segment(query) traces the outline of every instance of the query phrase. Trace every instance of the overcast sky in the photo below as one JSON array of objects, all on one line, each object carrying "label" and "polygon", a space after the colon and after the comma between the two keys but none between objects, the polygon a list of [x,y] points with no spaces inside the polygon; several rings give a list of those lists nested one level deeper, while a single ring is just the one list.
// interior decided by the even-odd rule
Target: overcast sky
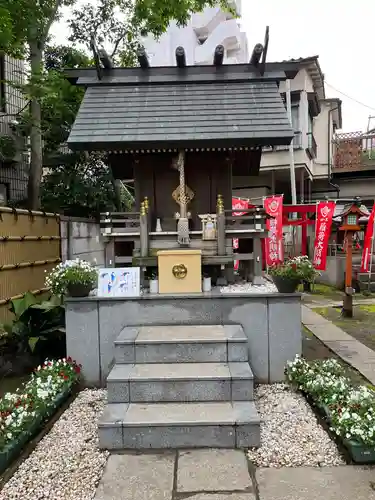
[{"label": "overcast sky", "polygon": [[[316,0],[309,2],[298,0],[264,0],[260,2],[251,0],[242,0],[242,27],[248,36],[250,51],[257,42],[263,42],[266,24],[270,26],[270,42],[267,60],[281,61],[285,59],[319,55],[320,65],[325,76],[327,97],[338,97],[342,99],[343,131],[366,130],[369,115],[375,115],[375,75],[374,44],[375,0],[357,0],[353,2],[342,0]],[[58,43],[64,43],[68,34],[64,23],[61,22],[52,29]],[[375,117],[371,122],[372,128],[375,128]]]}]

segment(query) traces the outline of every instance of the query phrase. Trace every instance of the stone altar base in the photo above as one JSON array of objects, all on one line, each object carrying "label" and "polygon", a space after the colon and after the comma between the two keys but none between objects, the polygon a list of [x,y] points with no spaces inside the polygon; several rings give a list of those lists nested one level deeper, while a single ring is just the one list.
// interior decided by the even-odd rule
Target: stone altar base
[{"label": "stone altar base", "polygon": [[208,293],[177,295],[144,295],[140,297],[123,299],[90,297],[66,299],[66,320],[67,354],[82,365],[82,372],[86,386],[104,386],[108,375],[113,366],[115,355],[115,341],[125,327],[156,326],[163,326],[167,329],[176,325],[240,325],[247,339],[248,358],[256,383],[271,383],[283,381],[285,364],[302,351],[300,294],[239,294],[231,293],[225,294],[213,291]]}]

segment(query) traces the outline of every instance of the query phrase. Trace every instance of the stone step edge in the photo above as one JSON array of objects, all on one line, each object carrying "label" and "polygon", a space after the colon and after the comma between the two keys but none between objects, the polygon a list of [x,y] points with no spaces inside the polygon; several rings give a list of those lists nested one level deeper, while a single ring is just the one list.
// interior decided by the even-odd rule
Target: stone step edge
[{"label": "stone step edge", "polygon": [[[142,367],[149,367],[151,371],[157,369],[158,365],[172,370],[174,365],[179,366],[184,365],[184,368],[189,367],[192,369],[191,375],[179,377],[175,375],[169,376],[154,376],[156,375],[138,377],[131,374],[124,376],[116,375],[116,371],[122,371],[134,368],[136,364],[130,364],[116,363],[112,368],[107,378],[107,383],[149,382],[174,382],[193,381],[202,382],[206,381],[241,380],[254,381],[254,375],[248,362],[234,362],[224,363],[207,362],[203,363],[197,362],[191,362],[189,363],[141,363]],[[198,373],[198,369],[199,365],[205,365],[211,368],[215,365],[227,365],[229,372],[227,375],[221,375],[203,376]],[[236,369],[238,370],[236,374]]]},{"label": "stone step edge", "polygon": [[129,339],[115,340],[114,342],[115,346],[130,345],[140,346],[145,345],[172,344],[228,344],[243,343],[247,343],[248,341],[247,337],[237,337],[232,339],[224,338],[204,338],[198,339],[191,338],[187,339],[155,339],[135,340]]},{"label": "stone step edge", "polygon": [[[223,402],[159,403],[107,403],[98,423],[98,428],[131,427],[135,427],[139,428],[150,427],[157,428],[161,427],[198,426],[238,426],[249,425],[260,426],[261,420],[254,401],[234,401],[230,403]],[[213,413],[209,420],[194,418],[194,420],[183,419],[175,421],[169,420],[164,421],[146,420],[141,422],[125,421],[129,408],[135,409],[143,407],[146,407],[155,411],[162,407],[166,408],[171,405],[188,406],[192,409],[204,406],[207,409],[211,408],[216,410],[221,406],[226,408],[229,403],[232,407],[231,414],[234,418],[226,419],[215,418],[217,412]]]},{"label": "stone step edge", "polygon": [[[156,337],[155,339],[144,339],[138,340],[137,338],[139,333],[137,330],[142,327],[142,325],[138,327],[124,327],[118,336],[114,341],[115,346],[127,345],[131,344],[138,345],[163,344],[173,344],[177,343],[182,344],[211,344],[246,343],[248,340],[243,330],[241,325],[234,324],[236,325],[191,325],[196,327],[203,326],[222,326],[226,327],[230,330],[232,329],[237,332],[235,336],[226,336],[195,338],[190,337],[182,338],[175,338],[161,339]],[[128,331],[128,338],[124,338],[124,331]],[[191,328],[191,326],[185,325],[178,325],[184,327]],[[152,326],[147,325],[147,328],[152,328]],[[172,328],[177,325],[172,325],[170,328]],[[162,325],[153,325],[156,326],[164,326]]]}]

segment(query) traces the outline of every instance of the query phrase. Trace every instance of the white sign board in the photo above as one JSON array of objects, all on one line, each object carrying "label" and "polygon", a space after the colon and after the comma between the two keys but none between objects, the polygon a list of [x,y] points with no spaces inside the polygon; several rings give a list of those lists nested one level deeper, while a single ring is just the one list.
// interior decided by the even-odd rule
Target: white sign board
[{"label": "white sign board", "polygon": [[107,268],[99,269],[98,284],[98,290],[97,297],[131,297],[140,296],[140,267],[130,267],[128,268]]}]

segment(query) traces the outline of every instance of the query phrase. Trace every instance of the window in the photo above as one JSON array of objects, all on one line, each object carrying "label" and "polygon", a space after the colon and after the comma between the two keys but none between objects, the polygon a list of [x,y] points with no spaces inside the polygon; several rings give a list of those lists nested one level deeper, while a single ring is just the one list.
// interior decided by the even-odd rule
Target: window
[{"label": "window", "polygon": [[295,131],[299,131],[299,106],[297,105],[292,105],[291,111],[292,119],[292,126],[294,130]]},{"label": "window", "polygon": [[0,54],[0,112],[6,113],[6,90],[5,81],[6,77],[5,72],[5,56],[2,54]]},{"label": "window", "polygon": [[293,103],[291,109],[292,123],[292,127],[295,133],[293,145],[298,148],[301,144],[301,137],[300,130],[299,109],[299,105],[293,105]]},{"label": "window", "polygon": [[308,147],[311,148],[313,147],[313,119],[309,112],[308,117]]}]

